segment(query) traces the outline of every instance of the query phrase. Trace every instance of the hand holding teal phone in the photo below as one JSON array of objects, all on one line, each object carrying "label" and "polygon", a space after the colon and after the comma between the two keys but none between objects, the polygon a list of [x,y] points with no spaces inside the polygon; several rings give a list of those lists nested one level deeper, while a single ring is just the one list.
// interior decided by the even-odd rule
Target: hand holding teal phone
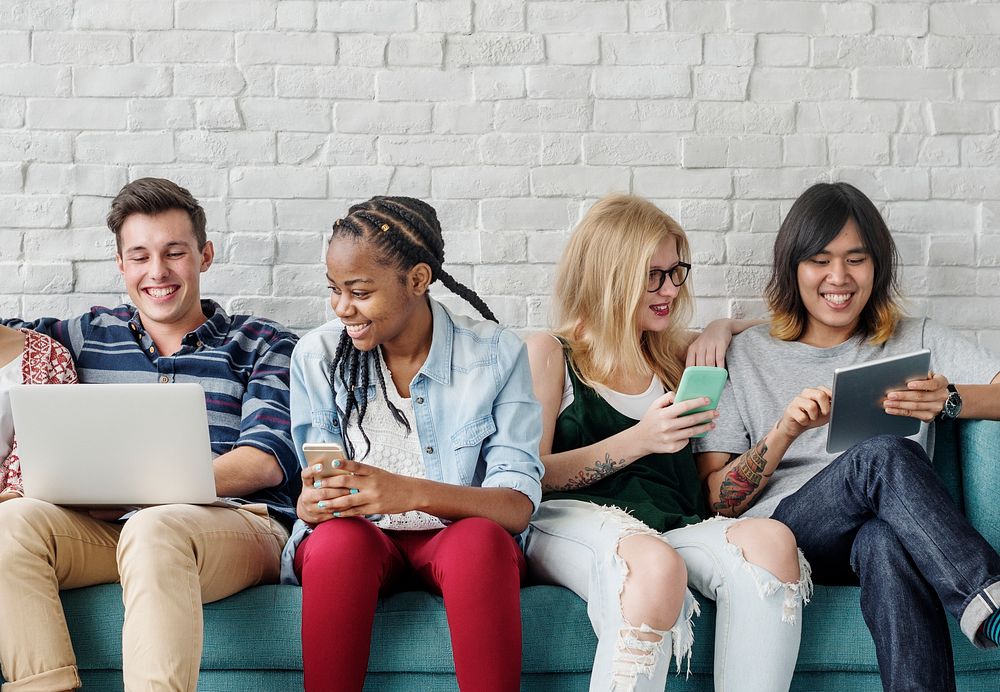
[{"label": "hand holding teal phone", "polygon": [[[676,392],[675,402],[705,397],[710,398],[710,403],[705,406],[698,407],[684,414],[685,415],[713,410],[718,406],[719,400],[729,373],[725,368],[709,366],[690,366],[685,369]],[[697,438],[703,437],[705,433],[691,436]]]}]

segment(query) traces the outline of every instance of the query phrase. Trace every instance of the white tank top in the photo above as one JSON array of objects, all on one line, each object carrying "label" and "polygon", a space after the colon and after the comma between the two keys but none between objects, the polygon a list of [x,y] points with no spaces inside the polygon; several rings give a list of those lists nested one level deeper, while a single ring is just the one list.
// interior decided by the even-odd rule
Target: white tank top
[{"label": "white tank top", "polygon": [[[639,394],[632,395],[619,392],[600,385],[594,387],[595,391],[616,410],[623,415],[634,420],[640,420],[651,405],[666,392],[664,385],[653,374],[649,385],[645,391]],[[566,364],[564,374],[564,385],[559,413],[563,412],[574,400],[574,394],[568,364]]]}]

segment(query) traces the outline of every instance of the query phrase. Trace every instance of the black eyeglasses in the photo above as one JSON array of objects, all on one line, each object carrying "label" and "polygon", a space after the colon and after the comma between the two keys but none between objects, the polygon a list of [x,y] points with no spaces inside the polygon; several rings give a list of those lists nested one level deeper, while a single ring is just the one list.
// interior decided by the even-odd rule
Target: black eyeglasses
[{"label": "black eyeglasses", "polygon": [[672,284],[676,287],[682,286],[688,277],[691,267],[689,263],[683,262],[679,262],[669,269],[651,269],[648,274],[647,287],[647,292],[656,292],[660,290],[664,284],[668,275]]}]

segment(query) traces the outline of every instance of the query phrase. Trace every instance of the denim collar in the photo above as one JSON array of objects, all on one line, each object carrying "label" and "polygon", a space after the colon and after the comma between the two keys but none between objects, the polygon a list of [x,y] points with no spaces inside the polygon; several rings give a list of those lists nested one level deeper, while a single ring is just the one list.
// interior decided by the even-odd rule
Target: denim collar
[{"label": "denim collar", "polygon": [[448,385],[451,381],[452,371],[452,359],[454,340],[454,323],[447,309],[439,302],[428,296],[428,300],[432,314],[432,341],[429,353],[419,373],[444,385]]}]

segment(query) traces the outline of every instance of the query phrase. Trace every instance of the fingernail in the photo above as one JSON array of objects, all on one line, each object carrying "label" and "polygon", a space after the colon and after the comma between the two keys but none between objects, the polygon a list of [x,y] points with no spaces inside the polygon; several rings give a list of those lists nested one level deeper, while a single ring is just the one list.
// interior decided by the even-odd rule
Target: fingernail
[{"label": "fingernail", "polygon": [[320,501],[317,503],[317,507],[320,509],[324,509],[326,506],[326,502],[324,501]]},{"label": "fingernail", "polygon": [[359,489],[355,488],[351,488],[350,490],[350,494],[353,495],[357,494],[359,493]]},{"label": "fingernail", "polygon": [[322,470],[322,464],[317,464],[313,466],[313,470],[317,472],[321,472]]},{"label": "fingernail", "polygon": [[333,467],[337,468],[341,466],[341,462],[338,460],[333,460],[334,461],[332,463]]},{"label": "fingernail", "polygon": [[322,486],[322,481],[318,480],[316,480],[315,482],[314,480],[313,487],[316,488],[321,488]]}]

